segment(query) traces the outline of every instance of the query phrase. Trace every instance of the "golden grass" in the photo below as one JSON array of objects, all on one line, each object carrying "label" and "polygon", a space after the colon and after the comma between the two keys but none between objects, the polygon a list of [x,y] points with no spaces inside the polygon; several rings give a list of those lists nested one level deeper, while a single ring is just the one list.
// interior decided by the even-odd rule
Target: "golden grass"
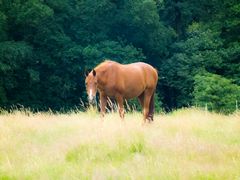
[{"label": "golden grass", "polygon": [[33,113],[25,111],[15,111],[11,113],[2,113],[0,116],[0,179],[232,179],[240,179],[240,113],[227,116],[211,113],[207,113],[203,111],[195,109],[186,109],[176,111],[170,114],[162,115],[156,115],[154,123],[143,126],[141,126],[142,115],[139,113],[134,113],[126,114],[125,122],[122,123],[117,113],[108,114],[102,124],[99,115],[92,110],[85,113],[80,112],[65,114],[39,113]]}]

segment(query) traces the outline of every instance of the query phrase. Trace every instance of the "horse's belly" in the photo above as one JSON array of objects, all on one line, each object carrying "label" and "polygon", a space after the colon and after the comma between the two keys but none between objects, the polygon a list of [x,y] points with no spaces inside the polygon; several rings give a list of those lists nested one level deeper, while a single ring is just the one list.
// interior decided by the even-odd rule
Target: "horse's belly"
[{"label": "horse's belly", "polygon": [[124,88],[126,89],[125,90],[123,94],[124,98],[129,99],[130,99],[140,96],[144,91],[144,87],[142,86],[138,87],[134,86],[128,86]]},{"label": "horse's belly", "polygon": [[[144,78],[140,75],[136,75],[132,74],[134,75],[129,75],[129,77],[126,77],[126,78],[123,84],[124,84],[123,87],[123,96],[127,99],[129,99],[137,97],[141,95],[145,89],[146,87],[146,83],[144,82]],[[136,78],[131,78],[134,77]]]}]

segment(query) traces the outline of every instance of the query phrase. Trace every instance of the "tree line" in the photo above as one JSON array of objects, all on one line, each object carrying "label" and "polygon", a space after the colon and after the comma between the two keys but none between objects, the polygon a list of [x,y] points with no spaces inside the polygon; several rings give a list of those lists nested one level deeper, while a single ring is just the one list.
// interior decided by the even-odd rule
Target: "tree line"
[{"label": "tree line", "polygon": [[157,107],[167,110],[195,105],[202,107],[207,105],[209,109],[219,112],[230,113],[236,110],[240,97],[240,2],[235,0],[114,0],[0,0],[0,107],[10,108],[14,105],[21,105],[38,110],[45,110],[49,108],[54,110],[69,109],[80,106],[80,99],[87,102],[84,79],[84,71],[97,65],[105,59],[111,59],[123,63],[129,63],[137,61],[144,61],[156,67],[159,73],[159,80],[157,90]]}]

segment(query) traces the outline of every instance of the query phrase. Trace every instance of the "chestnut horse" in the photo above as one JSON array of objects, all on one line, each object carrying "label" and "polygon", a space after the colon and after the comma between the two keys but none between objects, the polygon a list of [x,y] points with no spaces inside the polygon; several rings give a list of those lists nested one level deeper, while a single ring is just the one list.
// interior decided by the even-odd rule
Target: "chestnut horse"
[{"label": "chestnut horse", "polygon": [[123,121],[124,115],[124,100],[133,98],[137,96],[139,100],[143,109],[143,122],[144,124],[148,118],[149,121],[153,121],[154,109],[154,95],[158,79],[158,74],[156,70],[150,65],[142,62],[138,62],[130,64],[121,64],[113,61],[107,60],[95,67],[91,72],[86,74],[86,78],[85,80],[88,97],[90,103],[95,99],[97,91],[99,92],[100,96],[100,105],[102,118],[104,116],[106,109],[107,99],[108,97],[115,98],[118,104],[120,117]]}]

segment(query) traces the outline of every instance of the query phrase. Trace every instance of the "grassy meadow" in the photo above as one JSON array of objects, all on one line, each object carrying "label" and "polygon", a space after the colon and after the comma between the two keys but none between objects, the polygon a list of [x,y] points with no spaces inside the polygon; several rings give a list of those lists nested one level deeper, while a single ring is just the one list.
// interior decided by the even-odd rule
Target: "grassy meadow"
[{"label": "grassy meadow", "polygon": [[11,113],[6,113],[2,112],[0,116],[0,179],[81,179],[170,179],[221,179],[240,180],[240,114],[236,113],[228,116],[211,113],[192,108],[180,110],[167,114],[159,114],[155,116],[155,122],[141,127],[142,117],[140,113],[130,113],[126,114],[125,122],[122,123],[117,113],[113,113],[107,114],[103,123],[101,122],[99,114],[92,111],[84,112],[74,112],[66,114],[40,113],[33,113],[25,111],[14,111]]}]

